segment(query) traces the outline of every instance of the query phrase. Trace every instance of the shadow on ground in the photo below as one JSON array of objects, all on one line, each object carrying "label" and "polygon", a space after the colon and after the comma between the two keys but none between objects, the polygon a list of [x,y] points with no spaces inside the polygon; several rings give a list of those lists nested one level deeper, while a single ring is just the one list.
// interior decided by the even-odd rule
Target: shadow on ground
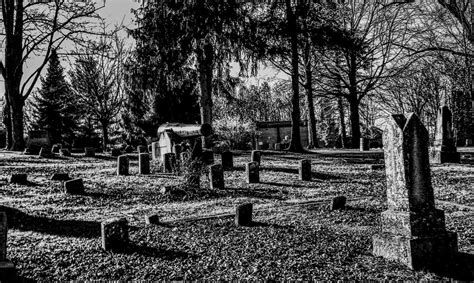
[{"label": "shadow on ground", "polygon": [[283,200],[288,199],[288,191],[285,190],[271,189],[247,188],[227,188],[224,190],[219,190],[219,197],[229,196],[236,197],[244,197],[255,198],[270,199]]},{"label": "shadow on ground", "polygon": [[129,243],[124,249],[119,250],[115,250],[115,252],[128,255],[137,254],[144,256],[158,258],[166,260],[184,259],[191,258],[197,258],[197,256],[186,252],[174,250],[159,248],[142,245],[138,245],[133,243]]},{"label": "shadow on ground", "polygon": [[22,231],[31,231],[55,235],[58,235],[70,237],[80,237],[91,238],[100,237],[101,233],[101,225],[99,222],[76,220],[61,220],[53,219],[41,216],[30,215],[18,209],[4,206],[0,206],[0,211],[6,211],[8,227]]}]

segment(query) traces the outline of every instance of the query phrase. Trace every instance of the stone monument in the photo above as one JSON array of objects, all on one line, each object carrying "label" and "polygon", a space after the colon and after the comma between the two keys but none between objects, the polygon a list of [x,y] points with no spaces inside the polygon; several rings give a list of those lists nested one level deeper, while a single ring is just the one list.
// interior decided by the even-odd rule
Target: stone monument
[{"label": "stone monument", "polygon": [[439,164],[444,163],[460,163],[460,154],[457,150],[455,144],[452,127],[452,114],[447,106],[442,106],[438,111],[437,121],[436,126],[436,131],[433,149],[431,150],[430,159],[431,163]]},{"label": "stone monument", "polygon": [[416,114],[410,114],[407,119],[404,115],[393,115],[389,121],[383,135],[387,185],[387,203],[388,209],[381,214],[381,232],[373,236],[373,251],[374,255],[400,262],[415,270],[426,269],[432,270],[442,267],[457,254],[457,234],[446,231],[444,212],[435,208],[434,195],[431,182],[428,145],[429,141],[428,131],[421,122]]}]

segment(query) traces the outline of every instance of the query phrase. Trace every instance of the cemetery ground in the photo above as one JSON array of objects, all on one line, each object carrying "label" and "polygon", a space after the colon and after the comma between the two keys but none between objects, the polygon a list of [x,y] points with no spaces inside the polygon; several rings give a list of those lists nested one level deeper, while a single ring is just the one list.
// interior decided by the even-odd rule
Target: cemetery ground
[{"label": "cemetery ground", "polygon": [[[158,165],[152,162],[151,175],[138,175],[138,159],[136,154],[130,154],[130,176],[116,176],[116,159],[101,153],[94,158],[87,158],[75,153],[70,157],[43,158],[0,151],[0,210],[6,211],[9,224],[7,257],[16,265],[19,278],[25,280],[59,280],[206,279],[367,279],[434,280],[451,278],[472,280],[474,275],[474,161],[464,151],[461,164],[433,165],[431,173],[437,207],[445,211],[447,229],[458,234],[459,257],[448,269],[437,272],[413,271],[398,263],[372,256],[372,237],[379,229],[380,213],[386,209],[386,185],[384,169],[371,169],[372,164],[382,164],[381,152],[364,154],[326,151],[304,154],[263,151],[260,169],[260,184],[246,184],[244,164],[250,161],[250,152],[234,152],[234,170],[225,172],[225,190],[205,190],[200,194],[172,196],[160,192],[161,186],[176,184],[181,180],[179,176],[162,173]],[[117,253],[101,250],[100,222],[115,217],[126,217],[130,226],[130,243]],[[49,180],[55,172],[69,173],[72,178],[84,179],[85,195],[64,194],[62,182]],[[248,227],[235,227],[233,215],[236,206],[248,202],[254,203],[253,224]],[[303,158],[312,160],[312,181],[298,180],[298,161]],[[328,206],[333,198],[341,195],[347,196],[346,209],[331,211]],[[8,177],[13,173],[28,173],[28,184],[9,184]],[[160,224],[146,225],[144,219],[149,214],[159,214]],[[209,188],[207,177],[201,176],[201,188]],[[221,158],[216,154],[216,163]]]}]

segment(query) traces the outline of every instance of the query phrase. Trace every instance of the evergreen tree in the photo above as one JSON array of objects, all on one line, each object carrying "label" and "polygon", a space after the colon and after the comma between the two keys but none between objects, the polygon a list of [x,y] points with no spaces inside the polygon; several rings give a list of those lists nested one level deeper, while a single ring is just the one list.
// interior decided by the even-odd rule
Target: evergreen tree
[{"label": "evergreen tree", "polygon": [[69,85],[65,79],[61,65],[56,51],[54,50],[49,60],[49,64],[45,78],[41,78],[41,88],[34,97],[33,114],[34,114],[35,128],[47,130],[50,134],[51,140],[54,143],[64,142],[65,141],[70,142],[75,128],[75,115],[74,104]]}]

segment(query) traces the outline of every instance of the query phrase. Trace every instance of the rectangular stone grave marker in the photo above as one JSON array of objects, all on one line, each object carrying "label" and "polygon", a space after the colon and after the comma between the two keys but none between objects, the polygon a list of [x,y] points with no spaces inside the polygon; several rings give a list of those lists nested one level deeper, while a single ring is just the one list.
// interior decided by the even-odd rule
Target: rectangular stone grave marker
[{"label": "rectangular stone grave marker", "polygon": [[431,163],[439,164],[444,163],[460,163],[460,154],[457,150],[455,143],[452,126],[452,114],[447,106],[442,106],[438,111],[437,121],[436,126],[436,133],[434,142],[434,146],[430,153]]},{"label": "rectangular stone grave marker", "polygon": [[346,197],[344,196],[339,196],[334,198],[333,198],[331,206],[331,210],[337,210],[344,209],[346,204]]},{"label": "rectangular stone grave marker", "polygon": [[226,151],[221,153],[221,162],[224,170],[232,170],[233,168],[233,155],[231,151]]},{"label": "rectangular stone grave marker", "polygon": [[152,156],[152,160],[159,160],[162,158],[160,157],[161,155],[159,142],[152,142],[151,146]]},{"label": "rectangular stone grave marker", "polygon": [[311,160],[304,159],[299,161],[299,179],[302,181],[310,181],[311,179]]},{"label": "rectangular stone grave marker", "polygon": [[159,224],[159,215],[155,214],[151,214],[153,215],[146,215],[145,218],[145,222],[147,225],[158,224]]},{"label": "rectangular stone grave marker", "polygon": [[236,210],[235,221],[236,226],[250,226],[252,222],[253,204],[251,203],[246,203],[248,204],[244,204],[237,206]]},{"label": "rectangular stone grave marker", "polygon": [[101,226],[102,248],[107,251],[120,250],[126,247],[129,241],[128,225],[128,221],[124,218],[114,218],[102,222]]},{"label": "rectangular stone grave marker", "polygon": [[96,151],[94,147],[85,147],[84,150],[84,156],[87,157],[95,157],[95,155]]},{"label": "rectangular stone grave marker", "polygon": [[257,150],[253,150],[251,153],[251,162],[257,162],[259,166],[260,165],[261,159],[261,151]]},{"label": "rectangular stone grave marker", "polygon": [[129,160],[128,156],[124,155],[122,155],[117,158],[117,175],[129,175]]},{"label": "rectangular stone grave marker", "polygon": [[27,174],[25,173],[14,173],[13,175],[12,173],[9,179],[10,184],[11,183],[18,184],[24,184],[28,182],[27,179]]},{"label": "rectangular stone grave marker", "polygon": [[150,174],[150,157],[148,153],[140,153],[139,156],[139,174],[143,175]]},{"label": "rectangular stone grave marker", "polygon": [[163,157],[163,169],[164,173],[171,173],[175,172],[176,168],[176,157],[174,153],[165,153]]},{"label": "rectangular stone grave marker", "polygon": [[224,179],[223,168],[221,164],[215,164],[211,166],[210,167],[209,174],[210,186],[212,190],[218,189],[223,190],[225,185],[224,184]]},{"label": "rectangular stone grave marker", "polygon": [[416,114],[410,114],[407,119],[404,115],[393,115],[389,121],[383,135],[387,188],[387,203],[388,209],[381,214],[381,232],[373,237],[373,251],[374,255],[383,257],[400,262],[415,270],[425,269],[430,270],[435,270],[442,267],[454,257],[457,252],[457,234],[445,230],[445,219],[443,211],[435,208],[434,194],[431,182],[428,145],[429,139],[428,132]]},{"label": "rectangular stone grave marker", "polygon": [[39,156],[40,157],[48,158],[52,156],[52,153],[50,148],[48,147],[43,147],[40,149]]},{"label": "rectangular stone grave marker", "polygon": [[246,164],[246,173],[247,183],[259,183],[259,166],[257,162],[251,162]]},{"label": "rectangular stone grave marker", "polygon": [[7,259],[7,235],[8,229],[7,220],[7,216],[5,212],[0,212],[0,282],[13,282],[14,277],[16,272],[14,264]]},{"label": "rectangular stone grave marker", "polygon": [[84,194],[84,187],[83,180],[81,179],[72,179],[74,180],[65,181],[64,184],[64,188],[66,193],[69,194]]},{"label": "rectangular stone grave marker", "polygon": [[56,181],[67,181],[71,179],[68,174],[69,173],[55,173],[51,176],[51,180]]}]

